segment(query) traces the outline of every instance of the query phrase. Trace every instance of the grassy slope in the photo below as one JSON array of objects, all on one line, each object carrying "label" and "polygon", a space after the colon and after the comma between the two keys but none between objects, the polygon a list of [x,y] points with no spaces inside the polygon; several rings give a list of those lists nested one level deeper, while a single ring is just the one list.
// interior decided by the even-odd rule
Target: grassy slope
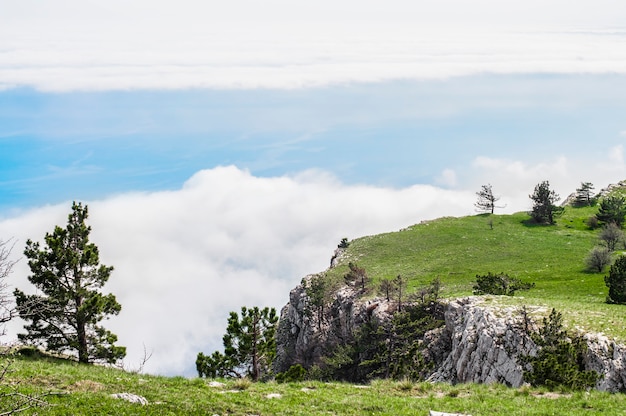
[{"label": "grassy slope", "polygon": [[[365,388],[336,383],[301,383],[280,385],[274,383],[244,384],[241,392],[229,392],[242,386],[231,380],[222,388],[211,387],[206,380],[145,376],[47,358],[43,359],[18,358],[12,366],[11,380],[19,381],[21,392],[62,392],[46,398],[53,406],[45,409],[44,414],[153,414],[284,415],[297,414],[380,415],[427,414],[428,409],[484,415],[508,413],[512,415],[567,414],[616,414],[626,407],[626,396],[591,392],[548,398],[546,391],[531,389],[510,389],[500,386],[458,386],[377,382]],[[515,297],[490,297],[494,303],[552,306],[563,312],[569,323],[592,331],[601,331],[620,340],[626,339],[625,307],[605,304],[606,289],[602,275],[584,271],[584,257],[597,242],[597,232],[586,229],[583,221],[596,211],[590,208],[574,209],[569,208],[555,226],[545,227],[526,224],[527,215],[493,216],[493,229],[489,226],[490,217],[481,215],[461,218],[446,218],[410,227],[402,231],[357,239],[351,243],[345,263],[329,272],[329,276],[341,281],[350,260],[366,268],[373,281],[401,274],[409,278],[411,287],[420,287],[438,276],[444,284],[443,295],[447,297],[470,295],[475,275],[490,272],[504,272],[536,283],[536,288]],[[144,407],[110,398],[110,393],[129,392],[146,397],[151,404]],[[279,393],[283,397],[275,399],[265,398],[269,393]]]},{"label": "grassy slope", "polygon": [[626,316],[624,307],[605,303],[607,291],[603,278],[606,273],[591,273],[586,271],[584,260],[590,249],[598,243],[598,231],[590,231],[583,222],[596,212],[596,208],[568,208],[553,227],[530,224],[526,213],[493,216],[481,215],[458,218],[444,218],[410,227],[401,231],[356,239],[350,245],[344,264],[329,273],[337,280],[346,273],[348,261],[353,261],[365,268],[374,283],[382,278],[392,278],[399,274],[408,278],[410,287],[423,286],[438,276],[443,281],[443,297],[471,296],[476,274],[501,272],[535,283],[537,287],[512,297],[490,297],[493,302],[518,305],[524,304],[555,308],[564,314],[567,325],[605,334],[620,340],[626,340]]},{"label": "grassy slope", "polygon": [[[31,409],[24,414],[73,415],[113,414],[118,415],[383,415],[425,415],[430,410],[471,414],[475,416],[500,414],[519,415],[589,415],[620,414],[626,406],[626,395],[613,395],[596,391],[565,394],[555,394],[539,389],[524,388],[512,389],[499,385],[461,385],[376,381],[367,386],[358,386],[342,383],[307,382],[286,384],[266,383],[253,384],[230,380],[220,387],[211,387],[209,380],[159,377],[126,373],[119,370],[82,365],[56,359],[42,359],[20,358],[13,362],[11,380],[20,381],[23,393],[49,391],[57,393],[46,398],[50,405],[42,409]],[[110,393],[129,392],[148,398],[150,404],[143,406],[111,398]],[[281,397],[270,398],[273,393]]]}]

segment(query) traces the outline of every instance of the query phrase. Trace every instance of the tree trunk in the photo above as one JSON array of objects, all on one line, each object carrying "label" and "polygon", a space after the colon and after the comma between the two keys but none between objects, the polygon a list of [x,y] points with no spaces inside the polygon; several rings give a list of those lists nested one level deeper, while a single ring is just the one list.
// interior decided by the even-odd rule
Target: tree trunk
[{"label": "tree trunk", "polygon": [[78,347],[79,363],[89,363],[89,358],[87,340],[85,324],[82,322],[78,322],[77,329]]},{"label": "tree trunk", "polygon": [[80,295],[75,298],[76,314],[76,324],[78,347],[78,354],[80,363],[89,363],[88,342],[87,340],[86,325],[85,319],[81,310],[83,299]]},{"label": "tree trunk", "polygon": [[253,329],[252,352],[252,377],[253,381],[257,382],[260,376],[259,373],[258,353],[258,340],[259,332],[258,328],[259,324],[259,316],[255,315],[253,319]]}]

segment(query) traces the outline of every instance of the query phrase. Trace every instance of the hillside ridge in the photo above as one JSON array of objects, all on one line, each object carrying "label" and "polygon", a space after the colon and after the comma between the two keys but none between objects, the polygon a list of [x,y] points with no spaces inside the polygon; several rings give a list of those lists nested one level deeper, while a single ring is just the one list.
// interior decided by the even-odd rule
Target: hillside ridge
[{"label": "hillside ridge", "polygon": [[[565,327],[584,335],[586,346],[585,367],[602,375],[595,388],[607,391],[625,391],[626,347],[622,344],[626,337],[626,318],[615,310],[622,306],[606,304],[605,272],[589,272],[584,257],[598,242],[599,230],[588,227],[588,219],[597,213],[598,206],[575,207],[568,204],[554,225],[539,225],[531,222],[526,212],[503,215],[483,214],[461,217],[446,217],[422,222],[397,231],[358,238],[333,253],[330,267],[325,271],[305,277],[291,292],[289,302],[282,310],[278,328],[276,371],[285,371],[296,363],[310,369],[324,365],[337,347],[355,342],[354,333],[376,321],[385,326],[393,314],[394,302],[381,295],[379,285],[401,275],[407,282],[407,293],[414,293],[435,279],[441,286],[438,294],[443,300],[439,317],[445,324],[424,334],[420,352],[435,365],[428,378],[435,381],[460,382],[496,382],[519,387],[523,381],[522,356],[534,355],[537,350],[527,334],[520,332],[516,314],[523,307],[535,311],[539,319],[553,309],[563,312]],[[476,275],[489,273],[505,273],[535,284],[534,288],[517,296],[472,296]],[[310,294],[315,280],[324,280],[325,301],[314,306]],[[353,267],[367,275],[361,284],[345,280]],[[626,181],[601,189],[603,196],[626,188]]]}]

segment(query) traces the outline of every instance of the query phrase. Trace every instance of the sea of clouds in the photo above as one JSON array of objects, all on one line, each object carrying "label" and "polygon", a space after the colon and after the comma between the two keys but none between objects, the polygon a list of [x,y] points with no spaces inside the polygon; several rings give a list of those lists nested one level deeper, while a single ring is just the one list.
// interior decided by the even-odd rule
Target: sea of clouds
[{"label": "sea of clouds", "polygon": [[[279,309],[287,302],[289,292],[305,275],[326,270],[337,243],[344,237],[351,239],[378,233],[395,231],[422,221],[443,216],[472,215],[482,176],[491,176],[495,194],[501,195],[502,213],[530,209],[528,195],[538,181],[550,179],[553,187],[564,197],[584,180],[615,182],[626,175],[625,167],[614,164],[611,170],[589,167],[603,175],[580,177],[577,168],[562,157],[532,167],[519,162],[482,158],[475,160],[476,186],[471,189],[445,189],[428,185],[393,188],[345,184],[326,172],[312,170],[290,176],[258,177],[234,166],[222,166],[197,172],[179,190],[122,194],[100,200],[87,201],[92,229],[91,239],[100,249],[102,263],[116,267],[105,290],[114,293],[123,308],[121,314],[105,323],[128,349],[127,368],[139,366],[145,350],[153,353],[144,370],[151,373],[194,375],[195,356],[200,351],[209,353],[220,348],[228,314],[244,306],[272,306]],[[16,242],[12,255],[19,260],[8,283],[27,291],[35,289],[27,281],[28,265],[21,255],[26,239],[42,241],[45,233],[66,224],[71,205],[70,201],[63,204],[33,208],[0,220],[0,237],[5,240],[11,238]],[[7,342],[21,330],[21,322],[15,321],[9,324]],[[447,171],[448,178],[456,172]]]},{"label": "sea of clouds", "polygon": [[235,0],[227,2],[188,0],[174,2],[160,1],[92,1],[62,0],[46,3],[32,0],[0,1],[0,88],[28,86],[44,91],[208,88],[294,88],[353,82],[376,82],[398,79],[435,79],[487,73],[500,74],[538,73],[605,74],[626,72],[626,7],[623,2],[611,0],[553,1],[440,0],[342,1],[323,0],[308,4],[277,0],[265,1]]}]

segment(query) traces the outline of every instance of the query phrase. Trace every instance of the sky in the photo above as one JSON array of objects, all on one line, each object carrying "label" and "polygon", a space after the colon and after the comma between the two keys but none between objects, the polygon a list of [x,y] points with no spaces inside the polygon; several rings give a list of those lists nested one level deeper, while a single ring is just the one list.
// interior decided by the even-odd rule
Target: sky
[{"label": "sky", "polygon": [[[563,199],[587,180],[598,189],[625,179],[626,85],[626,2],[609,0],[582,1],[409,0],[321,0],[308,4],[284,0],[178,1],[0,0],[0,239],[16,242],[11,256],[18,261],[9,279],[10,286],[33,292],[23,248],[27,239],[40,240],[57,225],[65,226],[73,200],[89,205],[92,242],[99,246],[103,263],[116,268],[104,289],[116,295],[123,311],[105,323],[128,349],[127,369],[137,368],[145,350],[153,353],[144,370],[156,374],[195,376],[195,355],[220,349],[228,312],[247,306],[283,307],[291,290],[305,275],[325,270],[339,240],[398,230],[434,217],[474,215],[475,192],[489,182],[504,206],[500,214],[528,210],[533,186],[546,179]],[[0,342],[10,342],[21,329],[22,322],[13,321]]]}]

